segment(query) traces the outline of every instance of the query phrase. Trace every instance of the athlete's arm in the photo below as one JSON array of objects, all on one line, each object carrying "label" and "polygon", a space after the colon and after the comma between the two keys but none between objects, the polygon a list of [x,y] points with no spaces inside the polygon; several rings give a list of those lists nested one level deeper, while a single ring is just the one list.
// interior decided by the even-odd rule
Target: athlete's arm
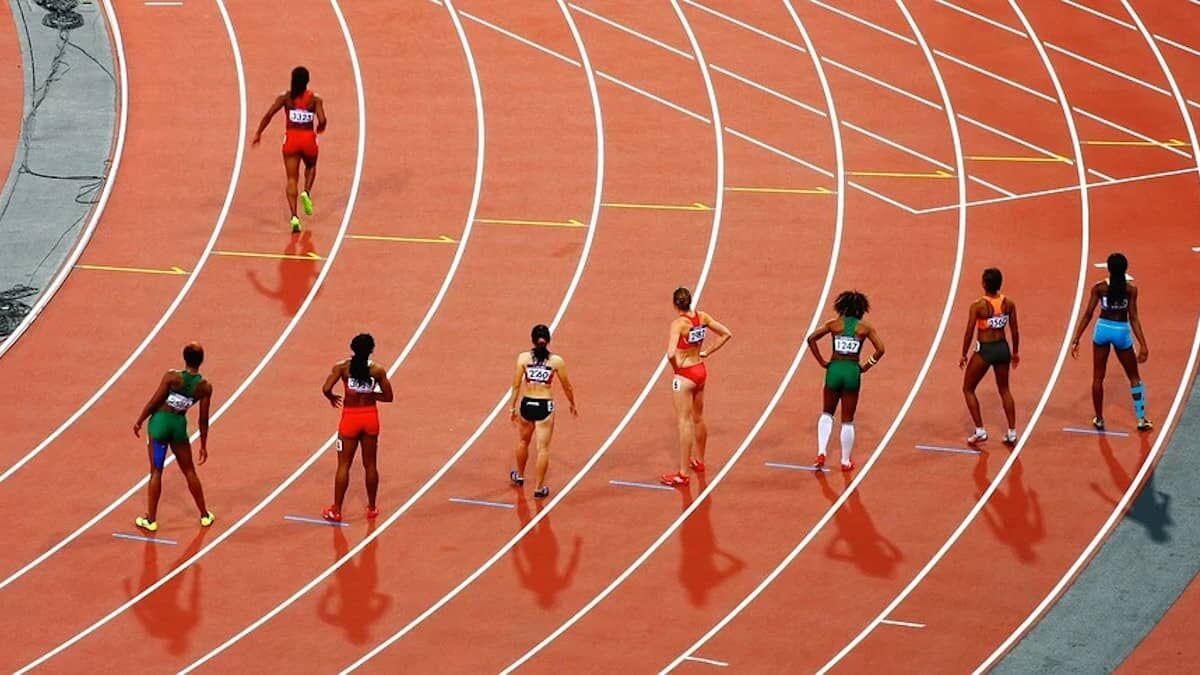
[{"label": "athlete's arm", "polygon": [[976,322],[978,301],[971,303],[968,312],[968,320],[963,341],[961,356],[959,364],[960,368],[965,368],[967,361],[967,355],[970,349],[974,335]]},{"label": "athlete's arm", "polygon": [[1071,341],[1071,357],[1078,358],[1079,343],[1083,333],[1090,322],[1100,297],[1099,290],[1099,283],[1092,287],[1089,297],[1087,306],[1080,318]]},{"label": "athlete's arm", "polygon": [[252,141],[252,145],[258,145],[261,140],[261,136],[269,124],[275,114],[284,107],[286,100],[286,96],[280,93],[276,98],[269,109],[262,118]]},{"label": "athlete's arm", "polygon": [[699,355],[703,358],[710,356],[724,346],[733,336],[726,326],[705,313],[701,312],[702,321],[719,336],[719,340],[710,348],[701,351]]},{"label": "athlete's arm", "polygon": [[1137,306],[1138,292],[1136,286],[1128,285],[1129,299],[1129,317],[1130,325],[1139,345],[1137,359],[1139,363],[1144,363],[1148,358],[1149,353],[1139,316]]},{"label": "athlete's arm", "polygon": [[317,122],[316,133],[322,133],[325,131],[327,124],[323,103],[323,99],[319,96],[314,95],[315,111],[314,111],[317,118]]},{"label": "athlete's arm", "polygon": [[329,402],[331,406],[336,408],[341,406],[342,402],[342,397],[333,393],[333,386],[337,383],[341,376],[340,370],[342,364],[335,364],[330,374],[327,378],[322,388],[322,392]]},{"label": "athlete's arm", "polygon": [[861,371],[865,373],[875,366],[885,353],[885,346],[872,325],[868,324],[866,337],[874,347],[875,352],[868,360],[865,365],[861,366]]},{"label": "athlete's arm", "polygon": [[200,435],[200,447],[197,458],[197,463],[202,466],[206,461],[208,456],[207,447],[207,440],[209,425],[209,420],[212,389],[211,384],[204,383],[206,391],[200,399],[198,403],[199,408],[198,415],[198,427]]},{"label": "athlete's arm", "polygon": [[571,411],[572,416],[577,416],[577,412],[573,388],[568,377],[565,362],[560,356],[551,357],[558,360],[555,366],[555,372],[560,378],[561,385],[568,400],[570,413]]},{"label": "athlete's arm", "polygon": [[518,357],[512,381],[509,406],[510,410],[510,419],[515,422],[517,418],[518,410],[517,411],[518,399],[520,393],[524,363],[525,352]]},{"label": "athlete's arm", "polygon": [[142,425],[163,403],[168,395],[170,386],[175,376],[173,372],[168,371],[163,377],[157,389],[150,399],[144,407],[133,428],[135,436],[139,436]]},{"label": "athlete's arm", "polygon": [[1013,370],[1019,366],[1020,358],[1019,354],[1020,342],[1020,335],[1017,308],[1014,301],[1008,300],[1009,304],[1009,325],[1012,336],[1011,363]]},{"label": "athlete's arm", "polygon": [[828,368],[829,363],[820,352],[818,340],[831,333],[830,322],[826,322],[806,339],[810,351],[813,357],[822,368]]},{"label": "athlete's arm", "polygon": [[669,363],[674,370],[678,370],[677,357],[678,340],[680,336],[679,327],[680,318],[671,322],[670,329],[667,356]]},{"label": "athlete's arm", "polygon": [[381,366],[374,366],[372,375],[378,384],[381,391],[375,394],[375,400],[378,402],[392,402],[394,399],[394,393],[385,368]]}]

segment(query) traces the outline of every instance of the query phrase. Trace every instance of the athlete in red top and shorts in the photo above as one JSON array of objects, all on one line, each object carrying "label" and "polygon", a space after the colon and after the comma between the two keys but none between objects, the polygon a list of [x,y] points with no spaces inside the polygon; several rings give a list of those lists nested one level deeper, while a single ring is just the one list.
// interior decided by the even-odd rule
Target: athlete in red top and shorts
[{"label": "athlete in red top and shorts", "polygon": [[[335,480],[334,503],[324,510],[323,517],[329,521],[340,522],[343,502],[349,481],[349,473],[356,451],[361,443],[368,501],[367,518],[375,518],[378,514],[376,499],[378,485],[377,452],[380,426],[376,402],[392,402],[394,394],[385,368],[369,360],[374,348],[374,341],[371,335],[363,333],[356,336],[351,343],[353,357],[337,362],[323,385],[323,393],[333,407],[342,407],[337,439],[338,465]],[[344,398],[333,393],[333,388],[341,380],[346,394]]]},{"label": "athlete in red top and shorts", "polygon": [[[252,142],[256,147],[261,141],[261,136],[275,114],[282,109],[286,111],[286,129],[282,151],[287,177],[287,196],[291,219],[290,223],[293,232],[301,232],[302,226],[298,214],[297,199],[306,215],[313,215],[311,193],[316,174],[316,168],[319,151],[317,135],[325,131],[327,122],[321,97],[308,90],[309,72],[305,67],[298,67],[292,70],[290,89],[278,96],[262,119]],[[298,192],[299,165],[302,160],[305,166],[305,186],[303,191]]]},{"label": "athlete in red top and shorts", "polygon": [[[674,290],[673,303],[678,315],[671,325],[669,334],[668,359],[674,371],[672,381],[673,399],[680,437],[680,467],[677,473],[664,474],[659,478],[665,485],[681,487],[689,485],[689,469],[703,472],[707,435],[706,425],[703,418],[704,390],[707,378],[707,370],[703,360],[721,348],[731,337],[729,330],[706,313],[692,309],[692,295],[688,289],[681,287]],[[719,336],[719,341],[707,350],[701,349],[710,329]]]}]

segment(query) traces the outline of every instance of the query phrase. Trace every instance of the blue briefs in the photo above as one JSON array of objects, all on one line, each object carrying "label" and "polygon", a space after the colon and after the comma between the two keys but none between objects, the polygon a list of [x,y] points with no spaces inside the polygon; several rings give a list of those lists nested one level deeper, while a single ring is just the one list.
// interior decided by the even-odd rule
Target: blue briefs
[{"label": "blue briefs", "polygon": [[1130,350],[1133,346],[1133,338],[1130,323],[1101,318],[1097,321],[1093,338],[1094,344],[1099,346],[1110,345],[1118,350]]}]

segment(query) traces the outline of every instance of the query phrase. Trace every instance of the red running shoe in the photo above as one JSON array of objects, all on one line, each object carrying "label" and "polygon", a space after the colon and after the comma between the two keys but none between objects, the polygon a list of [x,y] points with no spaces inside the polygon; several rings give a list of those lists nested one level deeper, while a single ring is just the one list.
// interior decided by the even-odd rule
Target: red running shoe
[{"label": "red running shoe", "polygon": [[665,485],[673,487],[685,487],[689,485],[690,481],[688,477],[680,473],[674,474],[665,474],[660,477],[660,481]]},{"label": "red running shoe", "polygon": [[819,468],[824,467],[826,460],[826,454],[818,454],[814,462],[814,467]]},{"label": "red running shoe", "polygon": [[692,469],[698,472],[703,473],[706,469],[704,462],[694,457],[690,459],[689,464]]},{"label": "red running shoe", "polygon": [[366,518],[372,520],[378,517],[379,513],[378,508],[368,507],[366,511]]},{"label": "red running shoe", "polygon": [[854,470],[854,464],[852,460],[847,462],[843,462],[841,465],[841,470],[844,472],[848,472]]},{"label": "red running shoe", "polygon": [[331,505],[322,511],[322,518],[331,522],[342,522],[342,517],[340,512],[336,511],[333,505]]}]

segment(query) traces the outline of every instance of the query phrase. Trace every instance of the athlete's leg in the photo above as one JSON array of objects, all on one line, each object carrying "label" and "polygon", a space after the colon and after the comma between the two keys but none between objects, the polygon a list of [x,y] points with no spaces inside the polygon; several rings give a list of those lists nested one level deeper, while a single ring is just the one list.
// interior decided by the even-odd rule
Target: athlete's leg
[{"label": "athlete's leg", "polygon": [[152,522],[156,521],[157,508],[161,494],[161,489],[162,469],[156,462],[154,445],[156,441],[148,438],[147,445],[150,467],[150,474],[147,492],[147,503],[146,518]]},{"label": "athlete's leg", "polygon": [[842,424],[840,436],[842,454],[841,461],[843,466],[850,464],[855,437],[855,430],[854,421],[859,395],[859,391],[847,391],[842,393],[841,401],[842,409]]},{"label": "athlete's leg", "polygon": [[1010,364],[1004,363],[995,365],[993,370],[1008,425],[1008,430],[1015,430],[1016,424],[1015,403],[1011,393],[1009,384],[1010,370]]},{"label": "athlete's leg", "polygon": [[818,420],[817,428],[818,432],[818,457],[825,457],[833,426],[833,416],[841,396],[841,392],[825,386],[823,390],[823,411]]},{"label": "athlete's leg", "polygon": [[976,391],[977,386],[990,367],[977,352],[971,356],[964,373],[963,392],[969,412],[977,430],[982,429],[983,423]]},{"label": "athlete's leg", "polygon": [[1131,392],[1136,419],[1140,422],[1146,419],[1144,393],[1144,385],[1139,373],[1137,359],[1134,349],[1117,350],[1117,357],[1122,366],[1130,382]]},{"label": "athlete's leg", "polygon": [[[1103,419],[1104,381],[1106,374],[1107,363],[1111,348],[1110,344],[1093,344],[1093,363],[1092,398],[1096,418]],[[1135,360],[1135,371],[1136,369],[1136,358]]]},{"label": "athlete's leg", "polygon": [[706,423],[703,416],[704,412],[704,389],[700,388],[695,391],[692,399],[693,429],[694,436],[693,441],[693,446],[695,450],[694,456],[702,463],[704,462],[707,442],[707,430]]},{"label": "athlete's leg", "polygon": [[176,459],[177,464],[184,475],[189,490],[199,511],[201,517],[207,516],[208,512],[201,483],[199,479],[193,462],[190,441],[185,437],[184,439],[171,442],[171,447]]},{"label": "athlete's leg", "polygon": [[519,477],[524,477],[529,455],[529,446],[536,426],[531,422],[518,415],[516,419],[519,436],[515,451],[516,471]]},{"label": "athlete's leg", "polygon": [[359,438],[338,435],[338,465],[335,476],[335,484],[333,509],[336,513],[340,514],[342,510],[344,499],[349,483],[349,472],[359,444]]},{"label": "athlete's leg", "polygon": [[534,425],[537,447],[537,456],[535,470],[535,489],[540,489],[544,487],[546,474],[548,469],[550,458],[550,447],[553,435],[555,415],[551,414],[547,419],[538,422]]},{"label": "athlete's leg", "polygon": [[317,168],[317,157],[312,157],[304,156],[303,161],[305,169],[304,192],[311,195],[316,176]]},{"label": "athlete's leg", "polygon": [[378,435],[364,435],[361,440],[362,454],[362,459],[365,475],[365,484],[368,501],[368,507],[371,511],[376,509],[376,498],[379,482],[377,463]]},{"label": "athlete's leg", "polygon": [[298,193],[299,166],[301,159],[300,154],[283,155],[287,180],[286,187],[286,194],[290,215],[294,218],[298,217],[297,207]]},{"label": "athlete's leg", "polygon": [[674,409],[676,414],[679,437],[680,459],[680,474],[685,476],[689,475],[691,450],[694,443],[693,396],[695,389],[695,384],[692,380],[675,374],[672,384]]}]

